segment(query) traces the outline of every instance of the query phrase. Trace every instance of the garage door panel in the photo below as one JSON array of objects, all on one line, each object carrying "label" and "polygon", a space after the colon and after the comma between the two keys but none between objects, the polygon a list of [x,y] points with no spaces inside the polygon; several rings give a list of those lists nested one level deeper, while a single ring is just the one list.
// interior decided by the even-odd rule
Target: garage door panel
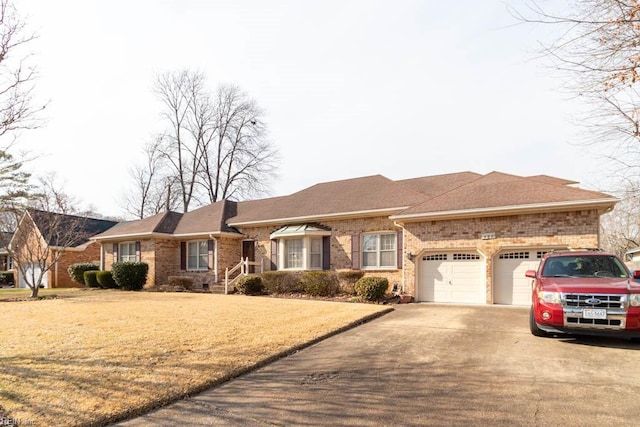
[{"label": "garage door panel", "polygon": [[477,253],[448,253],[446,254],[429,255],[422,258],[419,274],[418,300],[422,301],[464,303],[486,303],[485,291],[486,287],[485,262]]},{"label": "garage door panel", "polygon": [[495,261],[493,272],[493,286],[494,290],[493,295],[494,304],[521,305],[531,305],[531,293],[532,279],[525,277],[526,270],[537,270],[541,258],[546,251],[537,248],[535,249],[524,249],[516,251],[507,252],[499,255]]}]

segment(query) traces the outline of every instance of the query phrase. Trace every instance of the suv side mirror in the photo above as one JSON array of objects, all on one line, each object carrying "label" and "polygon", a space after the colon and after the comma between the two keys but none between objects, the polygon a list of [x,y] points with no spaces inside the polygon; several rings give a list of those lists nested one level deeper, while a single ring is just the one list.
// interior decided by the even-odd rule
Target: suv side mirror
[{"label": "suv side mirror", "polygon": [[634,269],[633,274],[634,279],[640,280],[640,270],[635,270]]},{"label": "suv side mirror", "polygon": [[536,271],[534,270],[527,270],[525,274],[526,277],[531,278],[536,278]]}]

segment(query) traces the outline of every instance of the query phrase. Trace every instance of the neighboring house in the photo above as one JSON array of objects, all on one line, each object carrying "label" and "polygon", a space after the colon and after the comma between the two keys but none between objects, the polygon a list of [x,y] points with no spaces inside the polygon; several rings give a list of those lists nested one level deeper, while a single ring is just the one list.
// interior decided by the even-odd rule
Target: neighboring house
[{"label": "neighboring house", "polygon": [[73,287],[79,285],[71,280],[67,270],[70,264],[85,262],[91,262],[100,263],[100,245],[89,239],[94,235],[102,233],[118,223],[113,221],[61,214],[31,209],[24,213],[12,238],[9,245],[14,256],[13,260],[15,269],[17,273],[17,287],[28,287],[24,277],[37,277],[43,273],[41,286],[54,288],[61,287]]},{"label": "neighboring house", "polygon": [[547,176],[523,177],[495,172],[486,175],[464,172],[394,181],[379,175],[318,184],[288,196],[241,202],[221,201],[187,213],[165,212],[150,218],[122,223],[93,238],[102,245],[102,267],[109,269],[113,261],[135,260],[150,263],[148,286],[166,283],[169,275],[193,276],[197,285],[223,281],[225,269],[235,266],[243,257],[259,263],[263,270],[362,270],[367,275],[383,276],[419,301],[514,304],[530,304],[530,281],[523,276],[527,269],[534,268],[546,251],[571,247],[598,247],[599,215],[612,209],[618,199],[606,194],[577,188],[575,182]]},{"label": "neighboring house", "polygon": [[[10,271],[14,268],[13,264],[13,260],[6,247],[0,247],[0,271]],[[4,244],[8,244],[12,237],[13,233],[1,232],[2,236],[0,236],[0,241]]]}]

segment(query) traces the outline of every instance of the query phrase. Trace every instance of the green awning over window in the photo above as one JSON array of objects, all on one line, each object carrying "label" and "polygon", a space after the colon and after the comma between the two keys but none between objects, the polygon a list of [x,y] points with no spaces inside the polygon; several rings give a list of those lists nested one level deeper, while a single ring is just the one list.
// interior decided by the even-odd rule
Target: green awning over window
[{"label": "green awning over window", "polygon": [[276,240],[280,238],[288,237],[303,236],[331,236],[331,231],[318,225],[306,224],[301,225],[290,225],[284,226],[273,232],[270,236],[270,240]]}]

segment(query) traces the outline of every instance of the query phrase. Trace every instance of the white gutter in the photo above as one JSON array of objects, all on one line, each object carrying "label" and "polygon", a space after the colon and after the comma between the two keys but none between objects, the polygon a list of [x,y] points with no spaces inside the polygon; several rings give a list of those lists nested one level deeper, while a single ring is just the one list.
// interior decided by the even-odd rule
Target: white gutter
[{"label": "white gutter", "polygon": [[227,224],[232,227],[249,226],[255,226],[275,224],[280,224],[284,222],[290,223],[297,222],[304,222],[316,220],[338,219],[351,217],[366,216],[375,216],[380,214],[396,212],[408,209],[411,206],[406,206],[404,207],[388,208],[380,209],[346,212],[318,215],[314,215],[294,217],[287,217],[264,220],[229,223]]},{"label": "white gutter", "polygon": [[218,282],[218,275],[219,249],[218,240],[213,234],[209,234],[209,238],[214,241],[214,272],[215,284],[219,283]]}]

